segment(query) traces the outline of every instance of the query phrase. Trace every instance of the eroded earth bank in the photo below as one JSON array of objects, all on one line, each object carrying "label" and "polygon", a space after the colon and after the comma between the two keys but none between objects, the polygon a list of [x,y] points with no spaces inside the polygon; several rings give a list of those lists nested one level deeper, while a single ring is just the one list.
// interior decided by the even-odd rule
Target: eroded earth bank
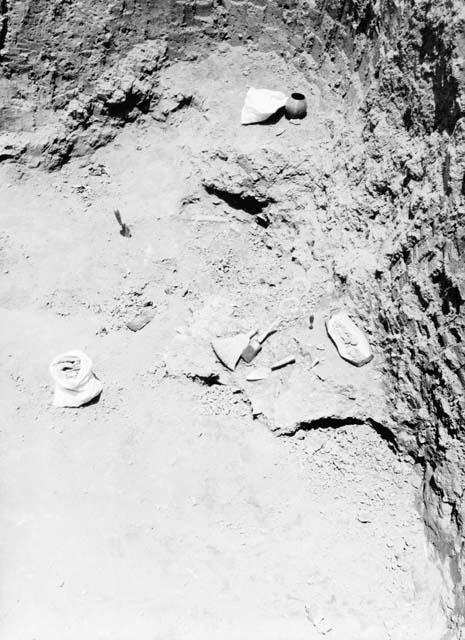
[{"label": "eroded earth bank", "polygon": [[[254,638],[460,639],[463,625],[464,348],[465,252],[464,209],[464,19],[462,2],[384,1],[282,2],[18,1],[2,2],[0,102],[1,305],[2,565],[0,627],[7,638]],[[245,366],[227,375],[210,348],[211,338],[267,324],[277,316],[283,321],[256,360],[261,365],[294,353],[297,363],[261,382],[247,383]],[[48,365],[57,352],[79,347],[90,354],[105,389],[99,402],[79,410],[52,409]],[[305,93],[309,107],[306,119],[240,127],[240,109],[249,86]],[[376,357],[359,370],[340,359],[324,328],[329,312],[344,306],[367,332]],[[125,324],[147,308],[154,319],[134,334]],[[118,207],[133,234],[122,238],[112,213]]]}]

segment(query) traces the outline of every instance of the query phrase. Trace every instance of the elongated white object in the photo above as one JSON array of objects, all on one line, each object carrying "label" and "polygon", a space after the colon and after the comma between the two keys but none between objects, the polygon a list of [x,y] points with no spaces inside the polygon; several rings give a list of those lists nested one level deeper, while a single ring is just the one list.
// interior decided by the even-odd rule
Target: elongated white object
[{"label": "elongated white object", "polygon": [[92,361],[84,352],[77,350],[72,350],[58,356],[54,359],[50,365],[50,372],[55,384],[55,388],[53,404],[58,407],[78,407],[90,401],[100,394],[103,388],[102,383],[95,376],[92,370]]},{"label": "elongated white object", "polygon": [[252,87],[248,90],[241,113],[241,125],[249,124],[261,122],[266,120],[286,104],[288,97],[282,92],[265,89],[256,89]]},{"label": "elongated white object", "polygon": [[328,334],[334,343],[339,353],[342,358],[359,367],[371,361],[373,357],[368,340],[364,332],[353,322],[345,311],[337,311],[331,315],[326,322],[326,326]]},{"label": "elongated white object", "polygon": [[295,362],[295,356],[289,356],[278,361],[273,364],[269,367],[261,367],[253,369],[246,378],[247,381],[255,381],[262,380],[266,378],[270,375],[273,370],[278,369],[287,365]]}]

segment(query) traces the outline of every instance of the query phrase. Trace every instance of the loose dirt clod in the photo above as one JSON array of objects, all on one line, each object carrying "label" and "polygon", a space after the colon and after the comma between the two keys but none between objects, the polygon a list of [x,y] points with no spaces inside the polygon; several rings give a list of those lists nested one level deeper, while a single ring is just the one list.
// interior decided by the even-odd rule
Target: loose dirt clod
[{"label": "loose dirt clod", "polygon": [[140,330],[150,323],[153,318],[154,317],[152,313],[146,313],[140,315],[134,319],[127,322],[126,325],[131,331],[136,332]]}]

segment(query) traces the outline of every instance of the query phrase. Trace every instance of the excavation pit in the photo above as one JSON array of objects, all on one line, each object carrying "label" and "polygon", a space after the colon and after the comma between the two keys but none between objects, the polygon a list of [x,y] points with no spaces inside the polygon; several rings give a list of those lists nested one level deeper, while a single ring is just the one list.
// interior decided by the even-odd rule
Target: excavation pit
[{"label": "excavation pit", "polygon": [[[462,637],[461,476],[463,242],[460,220],[463,209],[463,134],[459,111],[461,80],[452,62],[458,46],[443,3],[431,8],[413,0],[402,7],[364,2],[311,10],[296,2],[292,15],[250,4],[244,15],[212,3],[214,30],[198,5],[182,15],[134,1],[119,13],[119,6],[7,3],[0,32],[3,98],[0,104],[0,199],[4,216],[0,243],[2,339],[2,374],[4,536],[2,629],[6,638],[80,638],[97,633],[114,638],[296,638],[435,640]],[[224,381],[208,348],[208,338],[241,322],[262,327],[279,315],[284,324],[256,360],[260,367],[296,351],[298,363],[253,386],[238,377]],[[52,411],[46,370],[54,354],[85,346],[105,387],[99,403],[79,411]],[[250,85],[290,92],[300,86],[309,104],[306,119],[278,119],[263,126],[240,127],[240,108]],[[341,360],[325,333],[324,320],[335,307],[345,306],[367,332],[376,357],[360,370]],[[142,331],[130,334],[125,327],[149,303],[157,313]],[[64,24],[83,41],[76,53],[57,33]],[[123,239],[112,215],[116,207],[134,233]],[[32,52],[31,33],[42,48],[56,51],[54,62]],[[88,46],[95,30],[109,35]],[[318,357],[320,364],[312,372],[305,363]],[[265,12],[259,26],[253,23],[255,13]]]}]

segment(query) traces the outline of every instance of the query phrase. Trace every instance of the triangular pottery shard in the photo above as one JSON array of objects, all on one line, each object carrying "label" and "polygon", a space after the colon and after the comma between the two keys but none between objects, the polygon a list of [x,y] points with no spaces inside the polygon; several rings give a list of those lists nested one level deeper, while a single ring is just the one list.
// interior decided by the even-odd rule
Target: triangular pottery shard
[{"label": "triangular pottery shard", "polygon": [[247,346],[252,335],[256,334],[256,330],[247,333],[234,335],[236,336],[222,338],[218,338],[212,341],[212,347],[215,353],[224,366],[233,371],[235,368],[240,358],[242,353]]},{"label": "triangular pottery shard", "polygon": [[339,353],[342,358],[359,367],[371,361],[373,357],[368,340],[365,334],[350,318],[346,312],[342,311],[338,311],[330,315],[332,316],[326,321],[326,326],[328,334],[334,343]]}]

